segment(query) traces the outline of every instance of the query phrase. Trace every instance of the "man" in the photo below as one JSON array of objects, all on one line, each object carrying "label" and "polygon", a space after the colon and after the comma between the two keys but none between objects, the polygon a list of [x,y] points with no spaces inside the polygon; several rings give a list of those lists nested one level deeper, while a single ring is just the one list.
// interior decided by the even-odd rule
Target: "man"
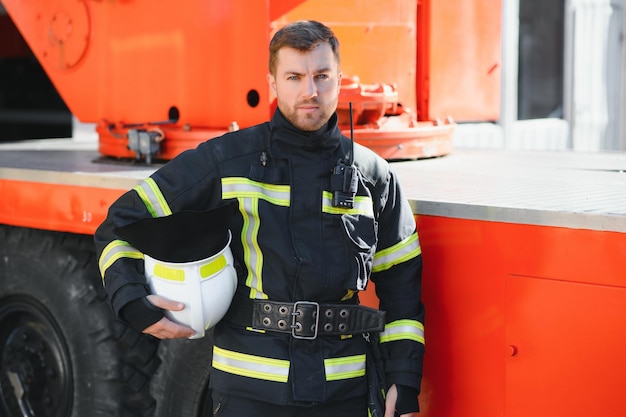
[{"label": "man", "polygon": [[[362,146],[354,145],[338,130],[336,110],[341,78],[338,40],[329,28],[316,21],[298,21],[278,30],[270,44],[268,83],[279,105],[271,121],[209,140],[192,151],[185,152],[157,171],[150,179],[151,199],[131,190],[112,205],[107,219],[94,237],[100,254],[120,239],[115,229],[162,212],[206,211],[236,200],[238,208],[227,224],[233,236],[231,244],[239,285],[228,315],[214,328],[213,370],[211,380],[215,416],[366,416],[365,338],[372,315],[358,304],[358,291],[364,289],[369,278],[375,282],[381,310],[386,312],[386,323],[379,339],[388,386],[385,417],[397,415],[410,416],[417,412],[424,346],[423,326],[424,312],[421,300],[421,254],[414,217],[387,162]],[[116,313],[135,327],[159,338],[191,337],[194,331],[164,318],[163,310],[182,310],[183,304],[149,293],[142,274],[141,255],[129,248],[114,259],[100,259],[102,278]],[[346,325],[337,319],[344,316],[359,317]],[[163,206],[161,211],[150,207],[153,203]]]}]

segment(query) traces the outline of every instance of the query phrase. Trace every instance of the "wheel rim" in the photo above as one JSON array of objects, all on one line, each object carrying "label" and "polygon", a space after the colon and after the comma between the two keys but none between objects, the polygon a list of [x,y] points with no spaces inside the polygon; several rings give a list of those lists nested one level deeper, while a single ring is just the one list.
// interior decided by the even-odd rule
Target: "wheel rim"
[{"label": "wheel rim", "polygon": [[2,396],[0,405],[9,417],[65,417],[70,415],[73,386],[69,352],[59,327],[52,315],[41,303],[31,297],[10,297],[0,300],[0,387]]}]

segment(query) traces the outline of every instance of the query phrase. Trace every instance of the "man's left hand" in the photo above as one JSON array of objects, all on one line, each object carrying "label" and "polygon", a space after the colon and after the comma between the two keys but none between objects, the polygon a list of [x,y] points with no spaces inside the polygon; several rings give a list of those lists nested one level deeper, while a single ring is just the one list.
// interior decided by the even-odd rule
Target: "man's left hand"
[{"label": "man's left hand", "polygon": [[[386,395],[385,404],[385,412],[384,417],[395,417],[396,415],[395,411],[396,407],[397,395],[397,389],[394,383],[389,389]],[[415,412],[413,413],[402,414],[400,417],[418,417],[419,413]]]}]

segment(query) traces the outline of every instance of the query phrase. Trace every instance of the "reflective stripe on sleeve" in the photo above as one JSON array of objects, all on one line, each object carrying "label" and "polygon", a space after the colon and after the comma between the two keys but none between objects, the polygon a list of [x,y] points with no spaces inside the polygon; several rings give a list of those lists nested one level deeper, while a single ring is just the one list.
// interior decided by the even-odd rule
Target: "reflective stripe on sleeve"
[{"label": "reflective stripe on sleeve", "polygon": [[365,354],[345,357],[325,359],[324,361],[326,377],[326,381],[333,381],[353,378],[360,377],[365,375]]},{"label": "reflective stripe on sleeve", "polygon": [[354,208],[348,208],[334,207],[332,204],[332,193],[327,191],[323,191],[322,200],[322,212],[333,214],[355,214],[366,216],[372,218],[374,217],[373,210],[373,203],[371,198],[367,196],[354,196]]},{"label": "reflective stripe on sleeve", "polygon": [[372,270],[373,273],[383,271],[389,269],[395,265],[405,262],[418,256],[421,254],[421,249],[417,233],[415,232],[407,238],[388,248],[375,252]]},{"label": "reflective stripe on sleeve", "polygon": [[112,240],[104,249],[99,260],[99,266],[103,280],[103,286],[104,284],[104,276],[107,269],[116,261],[121,258],[143,259],[143,254],[123,240]]},{"label": "reflective stripe on sleeve", "polygon": [[138,194],[141,199],[144,203],[147,209],[153,218],[168,216],[172,214],[171,210],[168,204],[156,183],[152,178],[148,178],[135,187],[133,188]]},{"label": "reflective stripe on sleeve", "polygon": [[418,321],[407,319],[402,319],[386,324],[385,329],[380,335],[380,343],[390,342],[402,340],[411,340],[423,344],[425,343],[424,332],[424,325]]},{"label": "reflective stripe on sleeve", "polygon": [[216,369],[233,374],[246,377],[270,381],[287,383],[290,365],[289,361],[269,358],[234,352],[214,346],[213,351],[213,355],[212,366]]}]

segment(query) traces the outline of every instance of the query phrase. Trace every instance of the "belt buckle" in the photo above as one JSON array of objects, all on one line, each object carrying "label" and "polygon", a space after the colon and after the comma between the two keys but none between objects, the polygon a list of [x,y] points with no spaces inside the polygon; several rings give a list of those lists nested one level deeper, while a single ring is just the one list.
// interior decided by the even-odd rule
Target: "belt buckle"
[{"label": "belt buckle", "polygon": [[[291,334],[293,338],[299,339],[303,339],[312,340],[317,338],[318,332],[319,314],[320,308],[319,303],[310,301],[298,301],[293,304],[292,317]],[[304,309],[298,310],[298,307],[304,307],[303,306],[314,307],[314,331],[312,336],[308,336],[296,334],[296,331],[300,331],[304,332],[304,327],[301,321],[298,321],[297,318],[300,314],[304,314]]]}]

